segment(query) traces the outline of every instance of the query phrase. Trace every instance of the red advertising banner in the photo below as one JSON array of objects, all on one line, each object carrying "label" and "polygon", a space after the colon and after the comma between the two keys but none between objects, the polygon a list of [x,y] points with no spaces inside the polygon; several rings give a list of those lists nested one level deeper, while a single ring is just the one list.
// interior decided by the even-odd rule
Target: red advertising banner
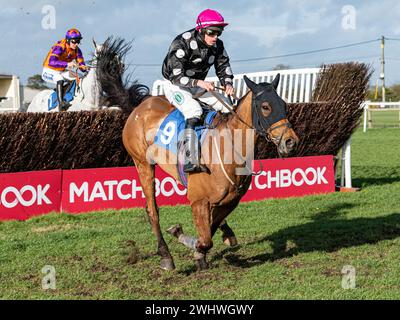
[{"label": "red advertising banner", "polygon": [[[119,209],[137,207],[145,207],[146,202],[136,169],[132,167],[124,168],[109,168],[21,173],[0,175],[0,220],[23,219],[53,211],[62,211],[72,213],[78,213],[109,209]],[[254,171],[262,169],[259,175],[254,176],[249,190],[242,201],[253,201],[274,198],[292,197],[335,192],[333,156],[318,156],[316,157],[290,158],[255,161]],[[186,189],[156,166],[156,196],[158,205],[168,205],[187,204]]]},{"label": "red advertising banner", "polygon": [[316,156],[312,157],[288,158],[255,161],[254,171],[258,172],[262,168],[261,174],[253,177],[252,184],[249,190],[241,201],[249,201],[260,200],[270,198],[279,198],[296,197],[314,194],[330,193],[335,191],[335,180],[333,156]]},{"label": "red advertising banner", "polygon": [[[73,213],[85,212],[106,209],[119,209],[135,207],[145,207],[146,201],[138,176],[136,168],[132,167],[126,167],[122,168],[108,168],[94,169],[72,170],[64,171],[63,177],[62,198],[62,211]],[[169,176],[158,167],[156,167],[156,195],[158,205],[169,205],[184,204],[188,203],[186,196],[186,188],[176,182],[173,178]]]},{"label": "red advertising banner", "polygon": [[[136,207],[145,207],[146,203],[136,169],[130,168],[112,168],[64,171],[63,184],[62,211],[75,213],[106,209],[118,209]],[[291,158],[255,161],[255,170],[263,168],[260,174],[253,177],[252,185],[242,201],[252,201],[270,198],[281,198],[326,193],[335,191],[333,156],[319,156],[317,157]],[[187,204],[186,189],[165,173],[160,168],[156,166],[156,196],[158,205],[166,205]]]},{"label": "red advertising banner", "polygon": [[53,171],[30,172],[22,173],[18,173],[0,174],[0,220],[25,220],[38,215],[53,212],[59,212],[61,200],[62,170],[55,170]]}]

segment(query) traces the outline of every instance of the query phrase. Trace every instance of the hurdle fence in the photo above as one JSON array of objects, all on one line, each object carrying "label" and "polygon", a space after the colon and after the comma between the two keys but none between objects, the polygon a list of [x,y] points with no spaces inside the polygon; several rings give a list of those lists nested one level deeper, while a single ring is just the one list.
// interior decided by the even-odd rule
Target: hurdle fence
[{"label": "hurdle fence", "polygon": [[[316,83],[316,81],[321,70],[320,68],[305,68],[301,69],[278,70],[261,72],[247,73],[246,76],[256,83],[267,82],[271,82],[279,72],[281,78],[277,90],[278,94],[288,103],[305,103],[310,102]],[[340,183],[340,187],[352,189],[351,172],[351,137],[342,147],[341,156],[336,159],[341,161],[342,167]],[[233,83],[235,88],[237,97],[242,97],[247,91],[247,87],[244,78],[244,74],[236,74]],[[166,80],[156,80],[152,86],[152,96],[164,95],[163,86]],[[220,86],[218,77],[210,77],[205,80],[213,82],[216,86]],[[371,105],[366,102],[363,108],[367,108]],[[400,106],[400,102],[396,105]],[[384,104],[389,106],[389,103]],[[377,103],[373,103],[375,106]]]}]

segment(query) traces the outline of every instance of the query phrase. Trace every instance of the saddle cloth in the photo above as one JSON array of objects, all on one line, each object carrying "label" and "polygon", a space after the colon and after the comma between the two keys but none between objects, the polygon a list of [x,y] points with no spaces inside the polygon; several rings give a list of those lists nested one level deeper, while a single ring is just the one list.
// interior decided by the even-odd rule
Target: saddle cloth
[{"label": "saddle cloth", "polygon": [[[183,114],[178,109],[174,109],[164,120],[159,128],[155,137],[154,144],[163,148],[176,155],[177,157],[177,167],[180,178],[182,184],[187,187],[187,174],[183,172],[183,167],[184,157],[183,152],[179,152],[179,147],[184,145],[180,143],[180,142],[185,129],[185,120]],[[203,142],[208,130],[208,126],[212,123],[217,113],[216,111],[210,111],[206,109],[203,109],[204,115],[204,120],[202,125],[195,128],[198,140],[200,141],[200,146]]]},{"label": "saddle cloth", "polygon": [[[68,84],[68,88],[64,96],[63,100],[67,102],[69,102],[73,100],[74,98],[76,87],[76,82],[75,80]],[[59,104],[56,90],[53,91],[55,92],[52,92],[48,100],[48,111],[50,111],[56,108]]]}]

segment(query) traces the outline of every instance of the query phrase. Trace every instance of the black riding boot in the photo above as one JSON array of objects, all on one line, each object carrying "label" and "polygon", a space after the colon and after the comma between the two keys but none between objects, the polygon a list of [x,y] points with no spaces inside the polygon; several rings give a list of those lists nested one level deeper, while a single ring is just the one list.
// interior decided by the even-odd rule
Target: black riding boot
[{"label": "black riding boot", "polygon": [[194,131],[195,126],[199,124],[199,119],[196,118],[186,119],[185,128],[185,134],[184,138],[185,148],[185,157],[184,172],[188,173],[195,172],[209,172],[208,168],[204,165],[200,163],[201,155],[200,144],[196,135],[195,130]]},{"label": "black riding boot", "polygon": [[56,90],[57,92],[57,96],[59,104],[59,110],[62,111],[67,111],[68,109],[68,108],[72,105],[67,102],[64,101],[63,98],[65,92],[64,91],[64,82],[65,81],[61,80],[57,82]]}]

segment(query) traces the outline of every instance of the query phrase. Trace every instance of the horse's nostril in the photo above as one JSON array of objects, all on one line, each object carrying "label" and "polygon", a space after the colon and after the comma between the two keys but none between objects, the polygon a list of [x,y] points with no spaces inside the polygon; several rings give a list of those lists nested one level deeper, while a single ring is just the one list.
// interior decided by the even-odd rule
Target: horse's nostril
[{"label": "horse's nostril", "polygon": [[290,138],[286,140],[286,147],[289,149],[293,148],[295,144],[294,140]]}]

